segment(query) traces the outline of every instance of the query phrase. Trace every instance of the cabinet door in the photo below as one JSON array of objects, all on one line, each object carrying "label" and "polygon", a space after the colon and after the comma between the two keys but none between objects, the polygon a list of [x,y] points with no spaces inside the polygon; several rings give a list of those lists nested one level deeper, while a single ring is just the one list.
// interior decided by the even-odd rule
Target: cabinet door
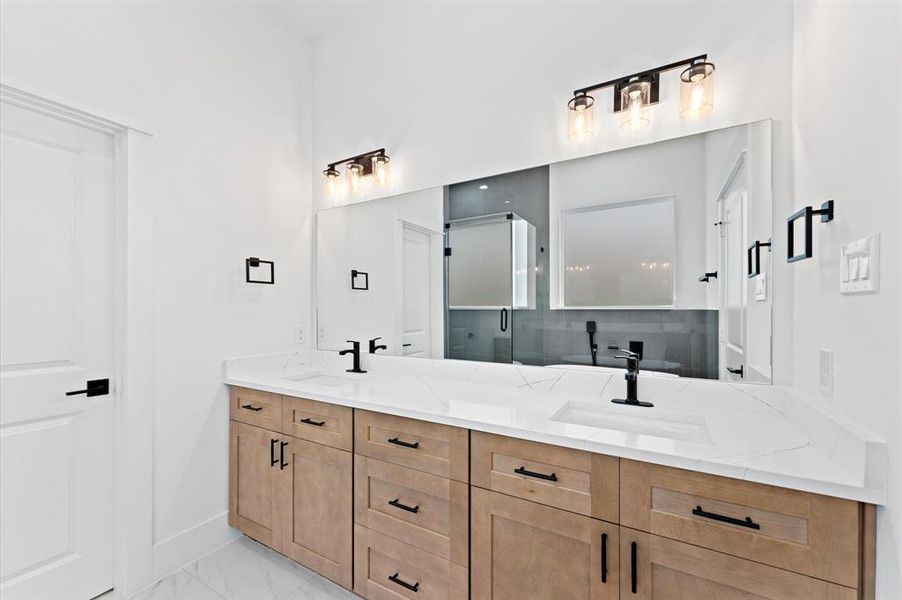
[{"label": "cabinet door", "polygon": [[230,424],[229,497],[229,524],[262,543],[269,546],[273,545],[274,513],[274,492],[275,478],[278,473],[279,442],[280,434],[233,420]]},{"label": "cabinet door", "polygon": [[477,488],[471,488],[471,579],[473,600],[515,600],[561,598],[576,600],[613,600],[619,596],[618,527],[596,519]]},{"label": "cabinet door", "polygon": [[280,463],[276,496],[276,517],[277,521],[275,547],[278,551],[350,590],[352,579],[352,453],[283,435],[284,454]]},{"label": "cabinet door", "polygon": [[692,545],[621,527],[620,537],[621,549],[621,599],[626,600],[695,600],[702,598],[709,600],[787,600],[805,598],[824,600],[853,600],[858,597],[856,590]]}]

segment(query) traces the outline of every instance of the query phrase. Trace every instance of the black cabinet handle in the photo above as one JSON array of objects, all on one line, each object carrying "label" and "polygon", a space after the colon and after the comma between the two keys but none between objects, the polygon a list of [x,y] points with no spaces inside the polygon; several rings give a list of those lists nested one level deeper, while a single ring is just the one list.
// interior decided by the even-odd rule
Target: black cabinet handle
[{"label": "black cabinet handle", "polygon": [[72,396],[84,394],[88,397],[92,397],[104,395],[109,395],[109,379],[100,379],[98,380],[90,380],[86,382],[86,389],[71,391],[65,393],[66,396]]},{"label": "black cabinet handle", "polygon": [[264,407],[260,406],[255,406],[251,404],[243,404],[245,405],[241,405],[241,408],[249,410],[256,412],[262,411]]},{"label": "black cabinet handle", "polygon": [[308,418],[304,418],[299,422],[315,426],[320,427],[324,426],[325,422],[326,421],[313,421],[312,419]]},{"label": "black cabinet handle", "polygon": [[393,575],[388,577],[389,581],[391,581],[401,586],[414,592],[418,592],[419,582],[412,584],[406,582],[399,578],[399,573],[397,572]]},{"label": "black cabinet handle", "polygon": [[417,449],[419,445],[419,442],[406,442],[396,437],[387,440],[389,443],[412,449]]},{"label": "black cabinet handle", "polygon": [[633,541],[631,544],[631,593],[636,595],[637,591],[637,542]]},{"label": "black cabinet handle", "polygon": [[388,504],[400,509],[413,513],[418,513],[419,509],[419,505],[411,507],[400,502],[398,497],[396,499],[388,501]]},{"label": "black cabinet handle", "polygon": [[692,510],[692,514],[698,516],[709,519],[731,524],[758,530],[760,529],[760,525],[754,522],[751,517],[747,516],[744,520],[737,518],[727,516],[709,512],[704,510],[700,505],[697,505],[695,509]]},{"label": "black cabinet handle", "polygon": [[285,448],[288,444],[288,442],[281,442],[280,447],[280,470],[284,470],[284,468],[289,465],[285,460],[285,451],[284,453]]},{"label": "black cabinet handle", "polygon": [[737,368],[726,367],[726,369],[729,373],[733,374],[737,374],[742,378],[744,378],[744,370],[743,365],[741,365]]},{"label": "black cabinet handle", "polygon": [[607,542],[608,536],[606,533],[602,533],[601,538],[601,582],[606,583],[608,569],[607,558]]},{"label": "black cabinet handle", "polygon": [[507,308],[502,308],[500,315],[500,328],[501,332],[506,332],[508,325],[508,313]]},{"label": "black cabinet handle", "polygon": [[518,474],[536,478],[555,482],[559,480],[554,472],[549,475],[528,470],[521,466],[513,471]]},{"label": "black cabinet handle", "polygon": [[278,439],[272,438],[271,439],[270,455],[271,459],[271,466],[273,466],[279,462],[275,455],[275,445],[278,441]]}]

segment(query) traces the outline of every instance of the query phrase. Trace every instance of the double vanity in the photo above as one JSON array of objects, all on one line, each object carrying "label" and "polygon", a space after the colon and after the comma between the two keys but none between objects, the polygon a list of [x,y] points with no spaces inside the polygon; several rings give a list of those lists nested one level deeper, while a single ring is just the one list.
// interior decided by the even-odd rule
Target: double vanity
[{"label": "double vanity", "polygon": [[849,599],[874,597],[875,506],[884,500],[878,469],[883,446],[848,424],[833,421],[781,388],[650,377],[643,381],[643,393],[656,407],[642,408],[612,404],[625,385],[621,374],[379,356],[367,356],[366,374],[349,374],[334,352],[310,352],[228,360],[226,381],[230,386],[230,525],[364,598],[822,598]]}]

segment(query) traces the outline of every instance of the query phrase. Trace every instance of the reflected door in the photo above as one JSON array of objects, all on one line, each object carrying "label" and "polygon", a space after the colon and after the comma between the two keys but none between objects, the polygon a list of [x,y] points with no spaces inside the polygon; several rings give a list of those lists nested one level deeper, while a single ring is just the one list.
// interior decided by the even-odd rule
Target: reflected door
[{"label": "reflected door", "polygon": [[113,587],[113,384],[109,393],[66,395],[87,388],[87,380],[110,380],[114,374],[113,333],[113,215],[114,183],[113,136],[3,102],[0,114],[0,367],[0,596],[4,598],[91,598]]},{"label": "reflected door", "polygon": [[722,203],[722,255],[721,266],[723,281],[720,320],[722,324],[721,337],[721,379],[741,381],[745,375],[746,365],[746,305],[745,242],[746,191],[744,185],[744,171],[734,178],[734,182]]},{"label": "reflected door", "polygon": [[432,301],[431,297],[432,273],[430,256],[432,244],[430,235],[420,230],[404,224],[403,228],[402,245],[402,331],[401,335],[403,356],[420,357],[431,357],[431,327]]},{"label": "reflected door", "polygon": [[448,335],[448,358],[505,363],[512,362],[512,333],[511,321],[514,289],[512,235],[512,220],[503,216],[452,224],[447,232],[446,247],[451,250],[447,260]]}]

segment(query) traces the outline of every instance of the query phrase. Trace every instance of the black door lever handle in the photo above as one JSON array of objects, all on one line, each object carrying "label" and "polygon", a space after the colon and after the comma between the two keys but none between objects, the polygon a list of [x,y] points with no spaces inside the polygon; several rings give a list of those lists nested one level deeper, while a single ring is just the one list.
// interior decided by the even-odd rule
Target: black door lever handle
[{"label": "black door lever handle", "polygon": [[101,379],[97,380],[89,380],[86,384],[86,389],[66,392],[66,396],[71,396],[84,394],[88,397],[100,396],[109,394],[109,379]]}]

